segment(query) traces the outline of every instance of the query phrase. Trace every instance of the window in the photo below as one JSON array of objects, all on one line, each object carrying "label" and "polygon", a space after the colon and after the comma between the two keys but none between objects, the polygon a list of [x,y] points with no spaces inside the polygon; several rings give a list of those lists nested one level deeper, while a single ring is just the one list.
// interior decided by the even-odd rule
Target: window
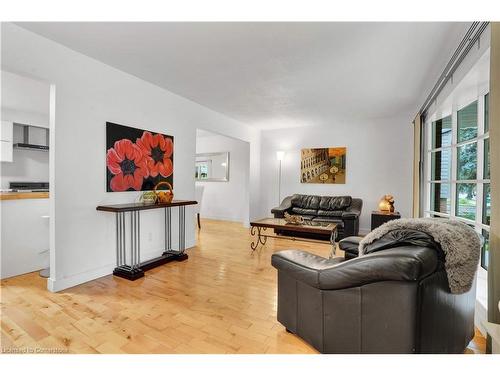
[{"label": "window", "polygon": [[484,117],[485,121],[484,126],[484,131],[485,133],[489,132],[489,93],[485,95],[484,102]]},{"label": "window", "polygon": [[451,209],[451,167],[452,121],[452,117],[450,116],[432,122],[432,151],[430,155],[431,159],[431,178],[432,182],[430,186],[431,202],[431,210],[440,213],[449,214]]},{"label": "window", "polygon": [[452,114],[428,123],[427,160],[427,196],[428,202],[424,213],[429,217],[450,217],[459,219],[474,227],[483,237],[485,241],[482,250],[481,266],[486,269],[488,265],[487,260],[489,245],[489,231],[491,208],[490,177],[490,149],[488,120],[489,122],[489,95],[485,94],[459,108],[452,110]]},{"label": "window", "polygon": [[476,187],[477,185],[474,183],[458,183],[456,188],[457,192],[456,207],[456,216],[467,219],[475,221],[476,217],[476,198],[477,194]]},{"label": "window", "polygon": [[472,139],[476,138],[478,134],[477,117],[477,101],[473,103],[458,111],[457,115],[458,131],[458,143]]},{"label": "window", "polygon": [[434,180],[450,180],[451,174],[451,149],[444,149],[444,150],[433,152],[431,155],[431,164],[432,162],[431,171],[432,174],[431,179]]},{"label": "window", "polygon": [[484,242],[481,253],[481,266],[485,269],[489,268],[488,267],[489,249],[489,232],[483,229],[482,231],[483,239],[484,237]]},{"label": "window", "polygon": [[433,149],[437,149],[446,146],[450,146],[452,141],[452,118],[453,117],[449,116],[442,119],[433,122],[432,141]]},{"label": "window", "polygon": [[450,213],[451,203],[451,197],[450,193],[451,189],[449,184],[435,183],[431,183],[431,210],[435,212],[443,213],[448,214]]},{"label": "window", "polygon": [[457,180],[477,180],[477,143],[475,142],[461,146],[457,147]]},{"label": "window", "polygon": [[484,171],[484,179],[490,179],[490,145],[489,138],[484,139],[484,167],[483,165]]},{"label": "window", "polygon": [[491,207],[491,195],[490,184],[488,183],[489,184],[484,184],[483,199],[483,215],[482,222],[483,224],[488,226],[490,225]]}]

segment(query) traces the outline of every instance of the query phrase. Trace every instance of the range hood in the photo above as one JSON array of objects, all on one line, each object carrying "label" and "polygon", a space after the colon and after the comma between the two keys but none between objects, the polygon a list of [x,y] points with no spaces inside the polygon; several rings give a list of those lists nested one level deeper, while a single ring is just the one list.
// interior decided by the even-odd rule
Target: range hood
[{"label": "range hood", "polygon": [[49,151],[49,129],[44,128],[30,125],[14,123],[14,125],[22,127],[23,138],[23,142],[14,143],[13,146],[15,149],[26,150]]}]

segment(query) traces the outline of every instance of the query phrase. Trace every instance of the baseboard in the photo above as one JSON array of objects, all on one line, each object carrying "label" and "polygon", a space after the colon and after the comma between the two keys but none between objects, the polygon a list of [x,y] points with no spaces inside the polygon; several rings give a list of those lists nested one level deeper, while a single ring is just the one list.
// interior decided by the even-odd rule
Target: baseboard
[{"label": "baseboard", "polygon": [[[116,265],[113,263],[94,269],[60,279],[49,278],[47,281],[47,289],[52,292],[57,292],[106,276],[111,275]],[[197,242],[193,239],[186,242],[186,251],[192,251],[195,247]],[[151,259],[160,255],[158,251],[156,251],[143,254],[144,260]]]},{"label": "baseboard", "polygon": [[115,266],[114,264],[110,264],[105,266],[94,269],[60,279],[56,279],[50,278],[47,281],[47,287],[49,291],[54,292],[58,292],[72,287],[78,285],[100,278],[111,274]]}]

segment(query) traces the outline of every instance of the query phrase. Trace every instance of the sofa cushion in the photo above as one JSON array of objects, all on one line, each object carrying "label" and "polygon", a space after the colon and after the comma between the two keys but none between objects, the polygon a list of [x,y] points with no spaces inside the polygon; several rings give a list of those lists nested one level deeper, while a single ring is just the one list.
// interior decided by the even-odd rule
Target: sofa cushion
[{"label": "sofa cushion", "polygon": [[324,196],[320,198],[319,207],[320,209],[325,210],[344,210],[351,205],[352,201],[352,197],[350,196],[336,196],[332,197],[326,196]]},{"label": "sofa cushion", "polygon": [[298,207],[292,207],[292,211],[294,214],[303,215],[309,215],[316,216],[317,214],[317,210],[313,209],[302,208]]},{"label": "sofa cushion", "polygon": [[301,208],[317,210],[319,208],[319,204],[321,197],[312,195],[303,195],[298,194],[294,195],[291,202],[293,207],[297,207]]},{"label": "sofa cushion", "polygon": [[342,215],[344,211],[340,210],[321,210],[321,209],[317,211],[318,216],[335,217],[342,217]]}]

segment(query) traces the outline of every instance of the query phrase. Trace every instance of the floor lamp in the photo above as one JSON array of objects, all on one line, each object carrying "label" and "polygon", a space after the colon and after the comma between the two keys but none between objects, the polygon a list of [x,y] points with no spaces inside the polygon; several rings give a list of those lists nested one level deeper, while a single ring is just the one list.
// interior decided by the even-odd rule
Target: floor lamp
[{"label": "floor lamp", "polygon": [[279,162],[279,170],[278,175],[279,173],[278,184],[278,207],[281,203],[281,174],[282,160],[284,159],[285,153],[284,151],[277,151],[276,154],[277,159]]}]

